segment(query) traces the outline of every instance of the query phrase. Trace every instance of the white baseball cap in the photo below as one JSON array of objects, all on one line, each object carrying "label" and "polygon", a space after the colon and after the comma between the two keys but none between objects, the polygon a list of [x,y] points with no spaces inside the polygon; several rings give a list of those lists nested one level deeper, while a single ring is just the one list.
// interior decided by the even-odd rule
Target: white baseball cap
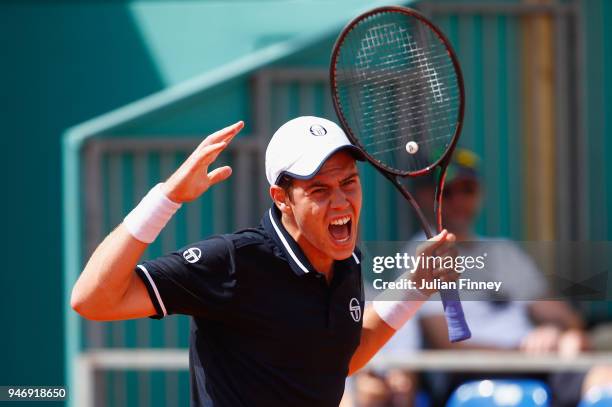
[{"label": "white baseball cap", "polygon": [[342,149],[348,149],[359,160],[363,160],[363,155],[360,149],[351,143],[342,129],[335,123],[329,120],[313,116],[301,116],[285,123],[274,133],[267,147],[265,159],[266,175],[268,182],[272,185],[276,184],[282,175],[288,175],[294,178],[303,179],[310,179],[316,174],[327,159],[336,152]]}]

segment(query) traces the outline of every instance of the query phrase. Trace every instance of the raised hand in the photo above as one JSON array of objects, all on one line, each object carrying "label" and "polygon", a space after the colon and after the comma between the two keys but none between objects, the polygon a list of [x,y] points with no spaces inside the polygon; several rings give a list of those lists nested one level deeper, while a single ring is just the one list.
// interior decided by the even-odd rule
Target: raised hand
[{"label": "raised hand", "polygon": [[216,132],[206,137],[186,160],[168,179],[163,185],[163,190],[167,197],[171,200],[178,203],[193,201],[203,194],[209,187],[228,178],[232,173],[231,167],[225,166],[217,168],[209,172],[208,168],[225,148],[233,138],[244,126],[244,122],[240,121],[234,124]]}]

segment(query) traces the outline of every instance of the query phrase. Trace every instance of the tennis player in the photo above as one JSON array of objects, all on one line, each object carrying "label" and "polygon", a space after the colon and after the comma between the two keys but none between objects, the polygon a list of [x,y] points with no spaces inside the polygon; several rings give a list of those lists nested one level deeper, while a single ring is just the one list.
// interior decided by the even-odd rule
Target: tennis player
[{"label": "tennis player", "polygon": [[[267,148],[265,166],[273,203],[258,227],[209,238],[152,261],[140,261],[142,254],[182,204],[197,199],[211,186],[228,178],[232,168],[222,167],[209,171],[209,167],[244,125],[239,122],[207,137],[169,179],[153,188],[112,233],[95,250],[73,289],[71,305],[80,315],[93,320],[120,320],[145,317],[160,318],[173,314],[192,315],[190,346],[191,406],[337,406],[342,396],[346,377],[365,365],[378,350],[414,313],[431,292],[411,293],[402,301],[375,301],[364,310],[360,257],[356,242],[363,193],[355,161],[362,155],[335,123],[318,117],[299,117],[284,124],[273,136]],[[451,253],[454,235],[444,231],[418,249],[426,255]],[[414,279],[456,279],[454,271],[418,269]]]}]

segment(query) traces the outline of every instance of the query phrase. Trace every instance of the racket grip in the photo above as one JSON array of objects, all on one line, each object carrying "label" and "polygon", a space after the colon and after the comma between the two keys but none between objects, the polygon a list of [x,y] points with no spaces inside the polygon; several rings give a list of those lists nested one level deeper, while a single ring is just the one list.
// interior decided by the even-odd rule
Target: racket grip
[{"label": "racket grip", "polygon": [[448,333],[450,342],[457,342],[465,340],[471,337],[471,333],[464,315],[462,306],[460,300],[458,291],[454,289],[448,289],[446,290],[440,290],[440,293],[443,305],[446,320],[448,328]]}]

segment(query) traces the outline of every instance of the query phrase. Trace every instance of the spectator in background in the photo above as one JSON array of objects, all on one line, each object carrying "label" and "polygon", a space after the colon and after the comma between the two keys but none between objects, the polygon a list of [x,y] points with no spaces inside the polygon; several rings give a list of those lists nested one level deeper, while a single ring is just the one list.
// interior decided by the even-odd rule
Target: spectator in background
[{"label": "spectator in background", "polygon": [[[486,262],[486,278],[492,281],[503,281],[503,292],[486,300],[464,301],[463,305],[473,336],[469,341],[452,344],[448,341],[447,328],[440,301],[430,300],[419,311],[422,333],[427,346],[434,349],[517,350],[531,354],[556,353],[565,356],[575,355],[589,347],[582,318],[564,301],[532,300],[545,297],[547,286],[544,277],[530,258],[515,244],[507,240],[484,238],[474,233],[474,225],[482,203],[482,189],[477,156],[469,150],[457,149],[448,170],[443,203],[443,219],[445,228],[456,235],[458,242],[470,242],[458,246],[459,255],[474,255],[486,251],[488,255]],[[367,372],[356,378],[354,394],[359,407],[383,406],[412,406],[418,383],[416,372],[392,370],[387,372]],[[538,375],[537,377],[548,382],[558,406],[577,406],[583,386],[590,386],[592,382],[604,382],[609,375],[607,369],[594,369],[587,378],[581,373]],[[388,355],[395,352],[398,356],[414,350],[420,346],[419,330],[415,322],[402,328],[380,352]],[[415,197],[425,213],[431,216],[434,191],[434,182],[421,182],[416,186]],[[445,378],[448,385],[443,391],[445,399],[462,382],[473,379],[499,377],[494,371],[489,374],[450,374]],[[413,239],[419,241],[426,240],[422,232]],[[470,278],[468,270],[463,277]],[[482,281],[483,275],[477,277]]]},{"label": "spectator in background", "polygon": [[[452,344],[448,340],[446,333],[447,329],[440,301],[430,301],[421,309],[420,318],[423,335],[429,347],[436,349],[517,350],[530,354],[557,353],[564,356],[573,356],[589,347],[583,320],[566,302],[538,300],[547,296],[548,288],[542,274],[531,259],[515,244],[507,240],[485,238],[474,233],[474,225],[482,203],[482,189],[477,156],[469,150],[458,149],[448,172],[449,181],[444,190],[443,218],[446,227],[457,235],[457,242],[471,242],[458,247],[460,255],[477,255],[487,251],[486,275],[477,277],[495,281],[503,281],[502,293],[490,298],[463,302],[464,310],[472,331],[472,338],[468,341]],[[579,401],[584,374],[567,374],[537,375],[548,382],[558,405],[575,406]],[[492,371],[491,374],[450,374],[448,393],[463,382],[472,379],[497,376]],[[432,202],[433,186],[419,186],[416,198],[421,205]]]}]

